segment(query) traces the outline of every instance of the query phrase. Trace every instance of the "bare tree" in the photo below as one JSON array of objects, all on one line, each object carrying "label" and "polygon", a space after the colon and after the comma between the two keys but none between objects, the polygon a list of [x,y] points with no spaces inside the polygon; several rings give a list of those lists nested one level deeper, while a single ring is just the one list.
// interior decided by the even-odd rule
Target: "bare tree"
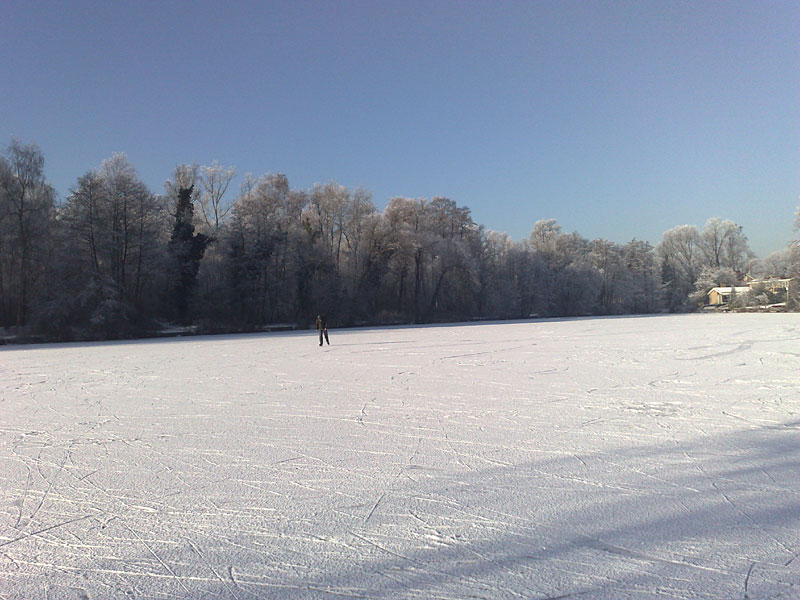
[{"label": "bare tree", "polygon": [[313,249],[303,244],[305,232],[301,219],[306,202],[306,194],[290,190],[288,179],[282,174],[268,174],[256,179],[249,175],[242,185],[240,195],[233,205],[230,222],[223,237],[226,249],[230,302],[237,321],[259,326],[276,320],[302,318],[310,302],[309,279],[314,270]]},{"label": "bare tree", "polygon": [[540,220],[535,223],[530,236],[530,243],[532,248],[536,251],[545,256],[554,254],[556,251],[556,244],[557,240],[561,234],[561,227],[554,218],[545,220]]},{"label": "bare tree", "polygon": [[703,258],[700,246],[700,237],[696,227],[692,225],[682,225],[674,228],[664,233],[661,241],[656,248],[661,264],[662,272],[662,284],[664,288],[666,304],[672,310],[677,310],[685,306],[689,295],[694,291],[696,282],[703,264]]},{"label": "bare tree", "polygon": [[201,166],[199,172],[199,182],[201,189],[199,199],[202,209],[202,214],[207,227],[215,234],[219,231],[222,222],[230,211],[231,206],[225,204],[224,197],[229,186],[236,173],[234,167],[225,167],[215,161],[209,166]]},{"label": "bare tree", "polygon": [[707,221],[699,236],[699,245],[704,258],[705,266],[715,268],[727,268],[736,271],[743,271],[747,262],[753,255],[748,246],[746,237],[741,226],[736,225],[732,220],[713,217]]},{"label": "bare tree", "polygon": [[333,182],[322,185],[316,184],[311,192],[309,205],[304,216],[305,221],[315,234],[315,240],[324,250],[335,272],[339,274],[345,231],[345,226],[351,195],[349,189]]},{"label": "bare tree", "polygon": [[69,242],[74,250],[73,261],[85,268],[77,269],[72,287],[89,313],[87,324],[99,335],[114,337],[125,335],[132,322],[151,314],[158,306],[159,287],[158,282],[163,270],[162,253],[166,236],[164,213],[156,198],[139,178],[133,166],[123,154],[116,154],[102,162],[101,166],[79,178],[61,212],[63,221],[70,233]]},{"label": "bare tree", "polygon": [[620,314],[626,312],[627,278],[627,273],[624,267],[622,248],[612,242],[602,239],[591,241],[589,258],[594,269],[600,274],[601,284],[598,294],[598,300],[601,312],[605,314]]},{"label": "bare tree", "polygon": [[627,311],[637,313],[649,313],[658,309],[660,304],[659,299],[660,277],[659,279],[654,249],[650,243],[634,239],[623,247],[625,265],[630,275],[631,283],[627,300]]},{"label": "bare tree", "polygon": [[7,315],[0,324],[13,325],[23,325],[27,323],[31,290],[41,271],[41,265],[35,259],[48,232],[53,212],[55,193],[44,177],[44,157],[36,145],[25,145],[14,138],[0,159],[0,306],[3,314]]}]

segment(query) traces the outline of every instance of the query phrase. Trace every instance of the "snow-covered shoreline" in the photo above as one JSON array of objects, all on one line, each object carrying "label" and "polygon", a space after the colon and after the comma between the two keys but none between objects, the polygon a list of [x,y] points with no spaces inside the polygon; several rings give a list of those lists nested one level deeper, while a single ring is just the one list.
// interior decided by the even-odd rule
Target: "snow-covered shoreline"
[{"label": "snow-covered shoreline", "polygon": [[451,326],[331,330],[331,347],[318,348],[314,331],[193,338],[0,348],[0,598],[465,598],[797,598],[800,594],[800,436],[799,315],[783,313],[672,316],[487,323]]}]

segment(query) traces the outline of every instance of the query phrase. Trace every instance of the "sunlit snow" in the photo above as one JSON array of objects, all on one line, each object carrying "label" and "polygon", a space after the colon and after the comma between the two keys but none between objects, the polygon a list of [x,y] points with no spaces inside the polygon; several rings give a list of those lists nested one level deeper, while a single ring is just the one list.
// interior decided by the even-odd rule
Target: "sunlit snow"
[{"label": "sunlit snow", "polygon": [[330,331],[331,345],[320,348],[314,331],[115,343],[7,348],[0,350],[0,598],[268,598],[493,599],[800,598],[800,316],[793,314],[733,314],[587,319]]}]

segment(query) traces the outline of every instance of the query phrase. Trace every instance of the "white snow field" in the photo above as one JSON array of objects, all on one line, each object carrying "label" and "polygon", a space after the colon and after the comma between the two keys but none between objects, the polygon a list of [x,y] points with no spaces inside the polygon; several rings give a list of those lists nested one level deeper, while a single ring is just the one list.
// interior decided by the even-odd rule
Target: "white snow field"
[{"label": "white snow field", "polygon": [[319,347],[314,331],[113,343],[11,347],[0,350],[0,599],[146,598],[593,599],[799,599],[800,586],[800,314],[731,314],[561,320],[330,331],[331,346]]}]

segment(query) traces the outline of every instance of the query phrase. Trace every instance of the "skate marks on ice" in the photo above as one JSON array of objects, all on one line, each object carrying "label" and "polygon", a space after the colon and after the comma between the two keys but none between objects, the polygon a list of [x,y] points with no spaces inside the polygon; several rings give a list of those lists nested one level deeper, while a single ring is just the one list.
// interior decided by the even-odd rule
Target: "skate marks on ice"
[{"label": "skate marks on ice", "polygon": [[[789,319],[727,318],[604,319],[479,326],[337,332],[338,344],[301,362],[310,340],[302,334],[211,339],[0,352],[0,597],[215,598],[643,598],[795,598],[800,585],[798,395],[788,384],[797,377]],[[717,337],[739,350],[692,362],[683,358],[712,353],[695,347]]]}]

